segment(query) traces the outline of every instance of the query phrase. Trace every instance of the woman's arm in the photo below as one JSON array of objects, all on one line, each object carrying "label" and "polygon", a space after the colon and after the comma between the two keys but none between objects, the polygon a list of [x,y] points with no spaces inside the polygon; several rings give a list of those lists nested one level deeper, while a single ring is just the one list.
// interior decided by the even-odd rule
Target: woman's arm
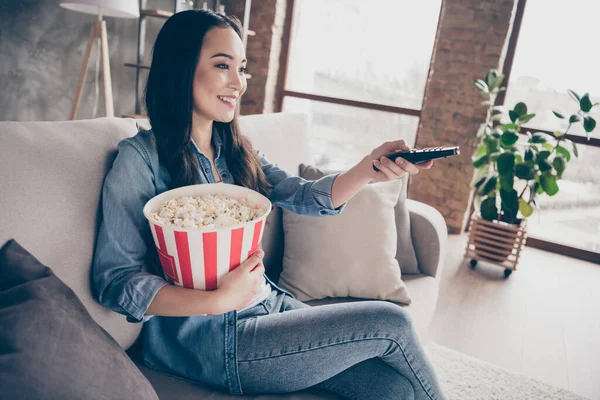
[{"label": "woman's arm", "polygon": [[[333,183],[331,195],[333,206],[336,207],[347,202],[372,180],[376,182],[384,182],[402,178],[406,173],[415,174],[419,172],[419,169],[428,169],[433,165],[433,161],[428,161],[417,166],[399,157],[394,162],[384,156],[399,150],[406,151],[410,150],[403,139],[392,142],[386,142],[373,150],[369,155],[364,157],[359,163],[347,171],[339,175]],[[376,171],[372,168],[376,159],[380,164],[375,164],[380,171]]]},{"label": "woman's arm", "polygon": [[[117,156],[105,179],[102,191],[102,214],[98,236],[96,243],[92,268],[92,280],[98,301],[105,306],[126,316],[129,322],[139,322],[146,321],[154,315],[184,315],[217,314],[221,307],[218,294],[210,292],[202,292],[173,286],[166,281],[160,272],[149,225],[142,212],[144,204],[156,194],[154,175],[141,144],[134,140],[129,139],[119,143]],[[153,267],[159,269],[156,274],[149,272]]]},{"label": "woman's arm", "polygon": [[372,164],[370,159],[367,155],[356,165],[338,176],[333,183],[332,190],[332,201],[334,208],[336,208],[350,200],[353,197],[367,184],[374,179],[375,172],[371,166]]},{"label": "woman's arm", "polygon": [[207,314],[216,315],[239,309],[249,304],[262,290],[264,283],[264,266],[261,261],[265,253],[259,250],[223,278],[218,289],[213,291],[204,291],[184,288],[170,285],[162,288],[153,299],[147,311],[150,314],[168,316],[191,316],[201,314]]},{"label": "woman's arm", "polygon": [[219,291],[205,291],[185,288],[173,285],[167,285],[160,289],[151,302],[147,310],[147,314],[151,315],[168,316],[176,316],[180,317],[207,314],[215,315],[224,313],[231,310],[225,305]]},{"label": "woman's arm", "polygon": [[300,215],[316,216],[333,215],[339,214],[345,206],[345,203],[334,208],[331,197],[332,184],[340,174],[330,174],[319,179],[310,181],[298,176],[295,176],[282,169],[276,164],[272,163],[266,156],[259,151],[256,151],[261,161],[262,169],[273,189],[269,199],[274,204],[282,208]]}]

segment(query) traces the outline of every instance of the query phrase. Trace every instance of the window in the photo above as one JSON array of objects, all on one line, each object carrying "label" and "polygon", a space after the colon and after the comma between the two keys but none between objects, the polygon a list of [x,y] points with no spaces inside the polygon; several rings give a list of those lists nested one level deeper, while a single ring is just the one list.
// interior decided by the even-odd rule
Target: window
[{"label": "window", "polygon": [[[570,0],[567,7],[561,2],[550,2],[542,0],[527,0],[519,35],[504,104],[510,109],[519,101],[524,101],[528,107],[528,112],[538,114],[528,125],[531,131],[542,130],[553,132],[560,129],[564,132],[569,123],[554,116],[551,110],[560,110],[567,118],[578,110],[577,105],[570,97],[566,89],[571,89],[580,94],[588,91],[593,102],[600,102],[600,79],[596,76],[600,66],[600,59],[594,56],[598,30],[596,21],[600,6],[596,0]],[[541,213],[528,219],[529,236],[593,252],[600,253],[600,150],[597,139],[592,142],[582,141],[578,145],[580,156],[568,163],[563,179],[559,181],[560,192],[554,197],[540,196],[538,201]],[[584,130],[578,127],[567,132],[577,137],[585,136]],[[600,124],[600,107],[596,106],[591,116]],[[590,137],[600,138],[599,128]]]},{"label": "window", "polygon": [[[295,0],[284,96],[283,111],[300,111],[308,114],[311,126],[309,138],[315,164],[321,167],[343,169],[351,166],[375,147],[387,140],[405,139],[410,145],[414,143],[442,0],[419,2],[404,0],[380,0],[367,2],[355,0]],[[360,107],[350,105],[353,101],[360,102]]]}]

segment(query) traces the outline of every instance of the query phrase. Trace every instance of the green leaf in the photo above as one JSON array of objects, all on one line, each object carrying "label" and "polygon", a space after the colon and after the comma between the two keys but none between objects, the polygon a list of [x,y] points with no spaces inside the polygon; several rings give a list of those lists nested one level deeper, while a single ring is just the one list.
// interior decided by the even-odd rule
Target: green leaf
[{"label": "green leaf", "polygon": [[565,119],[565,118],[562,114],[558,112],[553,110],[552,112],[553,112],[555,116],[561,119]]},{"label": "green leaf", "polygon": [[549,174],[542,174],[540,178],[540,180],[541,186],[544,192],[550,196],[554,196],[559,190],[556,179],[556,176]]},{"label": "green leaf", "polygon": [[586,93],[581,97],[580,102],[580,106],[581,110],[585,112],[589,112],[591,110],[592,106],[592,104],[588,93]]},{"label": "green leaf", "polygon": [[504,132],[511,130],[518,130],[519,128],[519,126],[518,125],[514,123],[509,123],[511,124],[504,124],[500,126],[501,131]]},{"label": "green leaf", "polygon": [[596,125],[596,121],[591,117],[584,117],[584,123],[583,123],[585,131],[589,133],[590,132],[591,132],[595,129]]},{"label": "green leaf", "polygon": [[536,173],[536,169],[531,167],[526,164],[522,163],[520,163],[515,166],[515,175],[520,179],[529,180],[534,179]]},{"label": "green leaf", "polygon": [[506,131],[502,136],[502,144],[505,146],[511,146],[517,142],[519,138],[519,137],[515,132],[511,131]]},{"label": "green leaf", "polygon": [[517,113],[512,110],[510,110],[509,113],[509,117],[512,122],[516,122],[519,116]]},{"label": "green leaf", "polygon": [[550,171],[552,168],[551,164],[546,160],[544,159],[538,159],[538,162],[539,170],[542,172]]},{"label": "green leaf", "polygon": [[528,161],[533,160],[534,156],[534,152],[530,149],[527,149],[525,152],[525,158],[524,156],[525,161]]},{"label": "green leaf", "polygon": [[484,78],[485,82],[488,87],[491,87],[495,81],[497,76],[497,71],[494,69],[490,69],[486,74]]},{"label": "green leaf", "polygon": [[500,185],[501,189],[508,191],[512,189],[514,185],[514,175],[511,173],[512,174],[500,175]]},{"label": "green leaf", "polygon": [[484,184],[480,192],[480,195],[485,196],[490,194],[496,190],[497,184],[497,177],[492,175],[487,180]]},{"label": "green leaf", "polygon": [[487,220],[492,221],[498,217],[498,210],[496,206],[496,196],[492,197],[487,197],[481,204],[480,210],[482,217]]},{"label": "green leaf", "polygon": [[489,160],[489,159],[488,155],[484,155],[473,162],[473,166],[476,168],[479,168],[486,164]]},{"label": "green leaf", "polygon": [[550,155],[551,154],[550,151],[546,150],[541,150],[537,155],[537,159],[540,160],[546,160]]},{"label": "green leaf", "polygon": [[474,86],[479,90],[485,93],[489,93],[489,89],[487,84],[482,80],[479,79],[474,82]]},{"label": "green leaf", "polygon": [[547,150],[552,151],[554,149],[554,145],[548,142],[542,144],[542,148],[546,149]]},{"label": "green leaf", "polygon": [[509,223],[515,223],[517,213],[519,209],[518,193],[513,189],[507,191],[503,190],[500,190],[501,202],[501,208],[504,213],[504,216]]},{"label": "green leaf", "polygon": [[561,177],[565,169],[566,164],[565,159],[561,156],[556,156],[553,161],[552,164],[557,173],[558,177]]},{"label": "green leaf", "polygon": [[579,157],[579,154],[578,149],[575,142],[572,142],[573,154],[577,157]]},{"label": "green leaf", "polygon": [[484,142],[483,144],[479,145],[475,153],[475,159],[485,154],[486,154],[486,146]]},{"label": "green leaf", "polygon": [[521,102],[520,102],[516,104],[513,110],[518,116],[519,118],[527,114],[527,107],[525,103]]},{"label": "green leaf", "polygon": [[520,117],[519,118],[520,122],[524,124],[528,122],[537,115],[535,114],[527,114]]},{"label": "green leaf", "polygon": [[555,131],[554,134],[555,137],[558,138],[565,135],[566,134],[565,132]]},{"label": "green leaf", "polygon": [[565,148],[559,145],[558,145],[556,149],[557,153],[561,155],[566,158],[567,162],[570,161],[571,157],[571,155],[569,151]]},{"label": "green leaf", "polygon": [[486,74],[484,79],[487,85],[490,89],[491,90],[496,88],[500,86],[501,85],[504,78],[504,75],[497,70],[493,69],[490,69]]},{"label": "green leaf", "polygon": [[518,163],[522,163],[523,161],[523,157],[518,153],[514,153],[515,155],[515,162]]},{"label": "green leaf", "polygon": [[473,186],[476,188],[479,188],[483,183],[484,182],[486,181],[486,177],[484,177],[480,178]]},{"label": "green leaf", "polygon": [[497,162],[497,168],[500,175],[512,175],[513,173],[515,159],[514,154],[510,153],[503,153],[498,157]]},{"label": "green leaf", "polygon": [[519,198],[519,210],[524,217],[526,218],[532,215],[533,211],[533,208],[528,202],[521,198],[520,200]]},{"label": "green leaf", "polygon": [[488,137],[484,139],[484,143],[486,147],[486,150],[487,154],[491,154],[497,151],[499,146],[498,140],[494,139]]},{"label": "green leaf", "polygon": [[568,93],[578,102],[580,102],[580,98],[579,95],[575,92],[571,90],[568,90]]},{"label": "green leaf", "polygon": [[571,123],[579,122],[582,119],[576,114],[574,114],[570,116],[569,121]]},{"label": "green leaf", "polygon": [[544,143],[547,141],[546,134],[539,132],[537,132],[533,134],[531,139],[530,140],[531,143]]},{"label": "green leaf", "polygon": [[537,184],[536,188],[536,192],[537,194],[541,194],[545,192],[544,191],[541,185],[542,184]]}]

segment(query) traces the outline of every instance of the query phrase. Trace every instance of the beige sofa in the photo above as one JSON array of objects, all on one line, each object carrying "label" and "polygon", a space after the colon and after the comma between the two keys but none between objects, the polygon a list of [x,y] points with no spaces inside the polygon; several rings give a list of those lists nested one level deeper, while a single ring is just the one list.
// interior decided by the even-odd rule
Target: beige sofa
[{"label": "beige sofa", "polygon": [[[56,273],[80,298],[94,319],[115,338],[124,349],[130,349],[139,335],[142,325],[127,323],[124,317],[105,308],[95,301],[90,290],[90,269],[98,221],[99,197],[104,177],[114,158],[117,143],[122,139],[136,134],[139,124],[133,119],[109,118],[91,120],[56,122],[0,122],[0,245],[13,238]],[[412,236],[421,275],[403,275],[412,299],[412,304],[407,308],[423,341],[426,341],[427,328],[433,316],[437,300],[439,284],[447,243],[446,225],[440,213],[425,204],[408,200]],[[307,140],[307,118],[299,114],[267,114],[239,118],[242,132],[251,138],[252,142],[273,161],[291,173],[298,174],[298,164],[310,162]],[[229,396],[138,366],[150,381],[161,399],[302,399],[337,398],[332,395],[312,390],[280,396]],[[276,282],[280,269],[284,248],[281,210],[275,207],[267,222],[263,242],[267,272]],[[346,298],[318,300],[311,304],[316,306],[323,303],[358,300]]]}]

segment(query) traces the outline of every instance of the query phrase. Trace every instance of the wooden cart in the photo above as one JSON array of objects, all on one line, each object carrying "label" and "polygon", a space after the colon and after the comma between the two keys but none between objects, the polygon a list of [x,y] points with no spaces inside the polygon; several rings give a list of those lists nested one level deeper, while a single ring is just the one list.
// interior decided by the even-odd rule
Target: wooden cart
[{"label": "wooden cart", "polygon": [[484,220],[478,213],[473,213],[470,220],[469,239],[467,244],[465,258],[470,258],[470,265],[474,269],[478,261],[488,262],[506,269],[503,275],[507,278],[517,267],[521,251],[526,241],[527,236],[526,219],[521,220],[520,225],[512,225],[504,222]]}]

